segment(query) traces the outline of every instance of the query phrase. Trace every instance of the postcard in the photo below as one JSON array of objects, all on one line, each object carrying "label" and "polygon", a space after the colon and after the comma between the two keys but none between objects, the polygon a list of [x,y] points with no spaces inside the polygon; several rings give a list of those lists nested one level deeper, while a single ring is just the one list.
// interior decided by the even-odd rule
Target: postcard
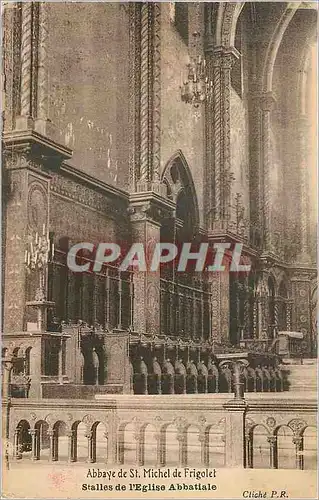
[{"label": "postcard", "polygon": [[317,101],[318,11],[316,2],[217,2],[53,1],[2,1],[3,48],[2,57],[2,441],[2,498],[128,499],[132,498],[277,499],[317,498],[317,247]]}]

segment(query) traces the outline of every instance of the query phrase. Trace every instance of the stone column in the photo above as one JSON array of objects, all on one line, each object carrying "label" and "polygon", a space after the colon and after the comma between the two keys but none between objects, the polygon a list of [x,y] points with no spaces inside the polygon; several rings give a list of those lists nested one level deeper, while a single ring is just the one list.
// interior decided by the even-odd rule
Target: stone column
[{"label": "stone column", "polygon": [[136,465],[139,466],[143,466],[144,464],[144,436],[141,432],[137,433],[135,437],[136,443]]},{"label": "stone column", "polygon": [[185,431],[180,431],[179,433],[178,431],[177,439],[179,443],[179,467],[183,467],[187,466],[187,437]]},{"label": "stone column", "polygon": [[234,393],[235,399],[239,399],[239,400],[244,398],[244,384],[242,381],[242,366],[238,363],[234,363],[233,368],[233,377]]},{"label": "stone column", "polygon": [[25,130],[33,127],[33,121],[32,116],[33,112],[32,107],[32,85],[33,69],[32,65],[33,47],[33,33],[34,13],[35,7],[34,2],[26,2],[22,4],[21,37],[21,62],[20,85],[20,115],[16,120],[16,128],[20,130]]},{"label": "stone column", "polygon": [[10,398],[11,393],[10,388],[11,381],[11,377],[13,366],[13,356],[9,356],[2,359],[2,375],[3,373],[2,382],[2,399],[5,401]]},{"label": "stone column", "polygon": [[271,186],[271,114],[275,101],[274,95],[271,91],[266,93],[262,94],[260,101],[261,113],[261,131],[262,153],[261,190],[261,200],[262,219],[263,235],[264,251],[273,251],[272,238],[272,229],[271,194],[272,187]]},{"label": "stone column", "polygon": [[226,441],[225,446],[226,456],[225,467],[244,467],[245,448],[244,435],[244,416],[246,411],[247,405],[244,400],[234,400],[228,401],[224,406],[225,410],[227,410],[226,421]]},{"label": "stone column", "polygon": [[203,467],[208,467],[209,465],[209,445],[208,436],[205,432],[201,432],[199,436],[199,438],[201,449],[201,463]]},{"label": "stone column", "polygon": [[214,272],[209,273],[210,290],[211,294],[210,313],[210,340],[220,343],[227,342],[229,338],[229,273],[227,270],[223,272]]},{"label": "stone column", "polygon": [[162,451],[161,447],[162,443],[161,436],[161,432],[157,432],[155,433],[156,445],[156,463],[157,467],[161,467],[162,465],[161,461],[162,457]]},{"label": "stone column", "polygon": [[88,443],[88,457],[87,462],[90,463],[94,463],[95,461],[95,456],[94,458],[95,452],[95,448],[94,435],[92,431],[88,431],[86,435]]},{"label": "stone column", "polygon": [[159,440],[158,459],[159,467],[164,467],[166,464],[166,440],[165,433],[161,432],[160,435]]},{"label": "stone column", "polygon": [[256,297],[258,316],[258,326],[257,330],[259,339],[268,339],[268,325],[269,321],[268,306],[268,286],[267,282],[268,276],[265,272],[260,278],[257,289]]},{"label": "stone column", "polygon": [[249,433],[250,434],[246,435],[245,442],[246,447],[245,456],[245,467],[248,468],[253,468],[253,436]]},{"label": "stone column", "polygon": [[123,436],[122,438],[123,440],[118,440],[117,445],[117,463],[118,465],[122,465],[124,464],[124,433],[121,435]]},{"label": "stone column", "polygon": [[160,183],[160,109],[161,89],[160,85],[161,67],[161,5],[158,3],[146,3],[141,5],[140,17],[138,25],[139,31],[136,43],[138,39],[140,62],[139,73],[140,71],[140,83],[136,90],[139,92],[139,123],[137,127],[139,138],[139,144],[135,144],[139,150],[139,163],[136,176],[137,180],[136,187],[137,191],[142,192],[151,190],[158,191]]},{"label": "stone column", "polygon": [[14,434],[14,447],[13,445],[14,453],[14,458],[18,460],[21,459],[22,459],[22,455],[20,447],[20,433],[19,429],[15,429]]},{"label": "stone column", "polygon": [[72,429],[68,431],[67,432],[66,434],[68,438],[68,462],[76,462],[77,458],[76,455],[77,455],[76,451],[77,446],[76,439],[76,431]]},{"label": "stone column", "polygon": [[37,429],[31,429],[30,432],[32,440],[32,455],[31,457],[33,461],[38,460],[39,460],[38,448],[39,432]]},{"label": "stone column", "polygon": [[231,157],[230,150],[230,100],[231,78],[231,69],[233,64],[239,56],[238,51],[233,47],[224,47],[208,46],[206,49],[207,71],[209,80],[213,81],[213,94],[206,104],[206,174],[207,188],[206,192],[207,202],[208,224],[209,228],[222,229],[226,228],[230,215],[231,186],[232,178],[230,161]]},{"label": "stone column", "polygon": [[270,468],[273,469],[277,469],[278,467],[277,447],[277,436],[269,436],[268,435],[267,440],[270,446]]},{"label": "stone column", "polygon": [[53,130],[53,125],[48,119],[48,103],[49,99],[48,76],[48,37],[49,33],[48,22],[48,5],[44,2],[39,2],[39,23],[38,46],[38,56],[37,79],[37,102],[36,111],[35,130],[44,135],[52,135]]},{"label": "stone column", "polygon": [[293,444],[295,445],[296,461],[296,469],[303,470],[304,468],[304,462],[303,447],[304,445],[302,436],[297,436],[293,437]]},{"label": "stone column", "polygon": [[50,444],[49,453],[49,461],[56,461],[57,459],[56,454],[57,442],[56,444],[57,439],[56,438],[55,431],[52,429],[47,432],[47,433],[49,437]]}]

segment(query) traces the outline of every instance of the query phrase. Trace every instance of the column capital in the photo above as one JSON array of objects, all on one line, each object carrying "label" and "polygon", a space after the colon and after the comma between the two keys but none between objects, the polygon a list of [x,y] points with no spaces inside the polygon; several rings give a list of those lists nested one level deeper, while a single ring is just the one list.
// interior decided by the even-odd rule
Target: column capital
[{"label": "column capital", "polygon": [[268,442],[272,447],[275,446],[275,445],[277,441],[277,436],[275,436],[271,435],[273,436],[268,436],[267,439]]},{"label": "column capital", "polygon": [[152,220],[159,223],[163,218],[172,217],[175,209],[175,202],[163,197],[162,194],[152,191],[145,191],[143,192],[131,193],[129,201],[129,209],[128,209],[130,216],[132,222],[146,220]]},{"label": "column capital", "polygon": [[297,447],[301,447],[303,443],[303,437],[301,436],[294,436],[292,440],[294,445],[295,444]]},{"label": "column capital", "polygon": [[224,64],[231,69],[231,67],[241,56],[240,52],[234,47],[216,46],[208,45],[205,51],[208,55],[212,57],[214,61],[214,65],[218,66],[219,65],[223,66]]}]

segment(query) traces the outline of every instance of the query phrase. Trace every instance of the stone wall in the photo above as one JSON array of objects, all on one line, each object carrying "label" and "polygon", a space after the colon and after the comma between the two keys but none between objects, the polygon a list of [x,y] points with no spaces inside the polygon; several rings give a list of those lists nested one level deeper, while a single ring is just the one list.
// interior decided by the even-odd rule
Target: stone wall
[{"label": "stone wall", "polygon": [[128,14],[122,5],[114,3],[66,3],[58,4],[50,3],[49,8],[49,51],[49,117],[57,128],[62,142],[66,143],[74,152],[71,162],[76,167],[89,173],[98,179],[127,188],[128,180],[128,72],[129,56],[128,39],[129,35],[128,22]]},{"label": "stone wall", "polygon": [[[180,87],[183,79],[187,78],[187,65],[189,61],[188,48],[174,26],[170,19],[169,3],[162,3],[161,8],[161,59],[162,63],[161,76],[161,164],[163,168],[178,149],[182,151],[191,170],[194,182],[200,210],[201,219],[202,218],[204,171],[203,160],[204,144],[203,146],[204,132],[203,116],[204,106],[195,109],[192,105],[182,102]],[[189,14],[189,37],[191,42],[193,7],[190,3]]]}]

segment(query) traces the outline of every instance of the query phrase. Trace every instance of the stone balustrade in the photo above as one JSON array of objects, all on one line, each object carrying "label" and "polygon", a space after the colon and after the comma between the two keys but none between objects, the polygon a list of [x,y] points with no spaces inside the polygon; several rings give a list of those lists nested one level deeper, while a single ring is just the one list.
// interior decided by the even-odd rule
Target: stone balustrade
[{"label": "stone balustrade", "polygon": [[131,466],[194,466],[268,468],[314,468],[316,451],[316,404],[315,395],[283,394],[246,395],[246,399],[237,399],[227,395],[215,394],[211,396],[189,395],[182,397],[161,395],[155,398],[151,396],[122,396],[98,395],[94,401],[72,400],[33,400],[21,399],[11,400],[9,408],[8,435],[12,453],[9,458],[19,461],[24,459],[69,462],[83,462]]}]

